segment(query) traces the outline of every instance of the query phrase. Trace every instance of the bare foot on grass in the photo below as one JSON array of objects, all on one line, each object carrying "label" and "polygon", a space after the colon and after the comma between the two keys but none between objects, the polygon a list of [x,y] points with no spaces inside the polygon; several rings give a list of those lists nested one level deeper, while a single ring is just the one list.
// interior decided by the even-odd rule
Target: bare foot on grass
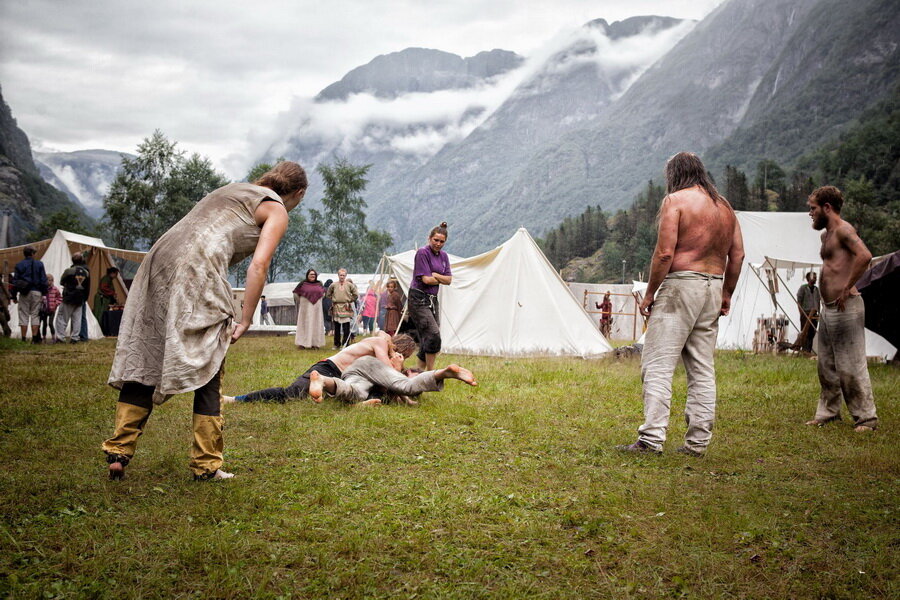
[{"label": "bare foot on grass", "polygon": [[376,398],[374,399],[369,399],[358,403],[357,406],[378,406],[382,404],[381,400]]},{"label": "bare foot on grass", "polygon": [[235,403],[237,402],[235,398],[236,397],[223,395],[221,397],[221,403],[225,404],[226,403]]},{"label": "bare foot on grass", "polygon": [[446,377],[456,379],[473,386],[477,386],[477,382],[472,372],[456,364],[451,364],[446,367]]},{"label": "bare foot on grass", "polygon": [[314,371],[310,374],[310,384],[308,392],[313,401],[321,404],[323,396],[323,383],[321,375],[318,372]]}]

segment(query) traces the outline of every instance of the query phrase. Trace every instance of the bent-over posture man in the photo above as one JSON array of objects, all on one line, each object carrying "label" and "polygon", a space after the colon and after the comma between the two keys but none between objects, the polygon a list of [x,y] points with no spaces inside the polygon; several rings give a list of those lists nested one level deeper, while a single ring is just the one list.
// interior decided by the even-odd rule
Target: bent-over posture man
[{"label": "bent-over posture man", "polygon": [[682,152],[669,159],[666,166],[667,193],[659,212],[658,240],[652,260],[648,287],[640,307],[641,313],[649,318],[642,358],[643,397],[645,422],[640,426],[638,440],[632,445],[618,447],[625,451],[661,453],[669,423],[673,375],[680,356],[685,366],[688,386],[685,414],[687,425],[685,445],[677,451],[694,456],[702,456],[710,441],[715,414],[716,394],[714,356],[719,316],[728,314],[744,256],[741,232],[735,214],[727,200],[718,193],[701,161],[695,154]]},{"label": "bent-over posture man", "polygon": [[310,377],[313,372],[326,376],[339,378],[354,362],[363,357],[371,357],[390,368],[392,352],[396,352],[408,359],[416,349],[415,343],[410,336],[403,334],[392,337],[381,331],[373,336],[351,345],[336,354],[313,365],[287,387],[269,388],[233,397],[223,396],[223,402],[239,402],[270,401],[283,403],[289,399],[303,399],[307,397],[310,387]]},{"label": "bent-over posture man", "polygon": [[820,288],[823,306],[819,316],[818,369],[821,392],[815,416],[807,425],[821,425],[840,418],[841,399],[846,402],[857,432],[874,431],[878,421],[866,360],[864,327],[865,313],[864,302],[855,284],[870,263],[872,255],[852,226],[840,217],[843,201],[841,191],[832,186],[824,186],[813,191],[807,202],[814,230],[823,230],[820,255],[823,261],[820,280]]},{"label": "bent-over posture man", "polygon": [[368,399],[373,387],[377,386],[383,389],[386,394],[404,397],[417,396],[424,392],[442,391],[445,379],[457,379],[473,386],[477,385],[474,375],[466,369],[454,364],[442,369],[423,372],[410,377],[400,372],[405,357],[395,352],[391,358],[391,367],[373,357],[366,356],[358,359],[344,373],[341,378],[330,377],[312,372],[309,394],[315,401],[320,402],[324,393],[330,394],[338,400],[353,404],[358,403],[363,405],[380,404],[380,399]]}]

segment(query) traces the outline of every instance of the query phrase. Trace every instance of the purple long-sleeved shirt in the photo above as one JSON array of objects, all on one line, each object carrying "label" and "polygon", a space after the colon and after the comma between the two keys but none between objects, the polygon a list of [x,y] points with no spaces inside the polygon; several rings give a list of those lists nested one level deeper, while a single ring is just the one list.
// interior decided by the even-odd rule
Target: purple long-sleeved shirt
[{"label": "purple long-sleeved shirt", "polygon": [[419,290],[428,294],[437,295],[439,290],[439,285],[430,285],[426,284],[421,281],[422,276],[432,276],[433,273],[450,276],[451,272],[448,255],[442,249],[437,255],[432,251],[430,247],[426,245],[418,250],[415,255],[413,276],[410,285],[411,288]]}]

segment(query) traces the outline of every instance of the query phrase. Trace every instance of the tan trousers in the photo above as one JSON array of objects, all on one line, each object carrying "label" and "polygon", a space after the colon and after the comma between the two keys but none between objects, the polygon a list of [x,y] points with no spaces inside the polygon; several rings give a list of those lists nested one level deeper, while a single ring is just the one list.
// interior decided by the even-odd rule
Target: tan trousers
[{"label": "tan trousers", "polygon": [[841,401],[844,400],[855,425],[863,425],[875,428],[878,422],[865,353],[865,306],[861,296],[851,296],[846,302],[844,312],[823,304],[818,327],[818,372],[821,389],[815,419],[824,422],[840,418]]},{"label": "tan trousers", "polygon": [[[192,421],[193,437],[189,467],[195,475],[207,475],[216,471],[223,465],[223,439],[224,419],[221,415],[220,405],[221,381],[224,371],[224,364],[210,382],[194,392],[194,412]],[[125,457],[126,463],[134,456],[138,439],[142,434],[153,408],[153,387],[127,381],[123,386],[116,409],[115,430],[112,437],[103,442],[102,449],[106,454]]]},{"label": "tan trousers", "polygon": [[662,450],[669,424],[673,377],[679,358],[683,361],[687,373],[688,388],[685,416],[687,427],[685,443],[691,449],[702,454],[710,442],[715,415],[716,391],[714,355],[722,297],[723,277],[691,272],[675,272],[668,275],[659,289],[652,307],[642,355],[642,379],[645,423],[638,428],[640,441],[655,450]]}]

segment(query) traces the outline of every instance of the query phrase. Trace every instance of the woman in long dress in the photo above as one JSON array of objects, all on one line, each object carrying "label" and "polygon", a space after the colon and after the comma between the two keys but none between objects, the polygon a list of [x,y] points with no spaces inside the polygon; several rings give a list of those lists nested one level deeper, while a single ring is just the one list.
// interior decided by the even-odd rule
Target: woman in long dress
[{"label": "woman in long dress", "polygon": [[325,345],[324,328],[324,316],[320,302],[325,292],[323,285],[318,280],[318,273],[313,269],[309,269],[304,279],[293,291],[298,311],[296,336],[295,343],[298,349],[311,348],[320,348]]},{"label": "woman in long dress", "polygon": [[[232,478],[220,468],[223,462],[223,420],[220,410],[220,386],[224,359],[229,345],[236,342],[249,327],[263,288],[269,263],[288,226],[288,212],[299,204],[307,188],[307,175],[300,165],[284,160],[253,183],[232,183],[210,193],[157,241],[146,256],[135,276],[124,311],[114,359],[108,383],[119,390],[114,435],[103,443],[110,479],[121,479],[155,403],[163,404],[171,395],[194,391],[192,443],[190,466],[196,480]],[[235,315],[227,268],[252,254],[253,258],[248,268],[242,314]]]},{"label": "woman in long dress", "polygon": [[385,331],[391,336],[395,335],[399,328],[403,306],[404,302],[396,279],[391,279],[387,282],[386,291],[387,295],[385,323]]}]

